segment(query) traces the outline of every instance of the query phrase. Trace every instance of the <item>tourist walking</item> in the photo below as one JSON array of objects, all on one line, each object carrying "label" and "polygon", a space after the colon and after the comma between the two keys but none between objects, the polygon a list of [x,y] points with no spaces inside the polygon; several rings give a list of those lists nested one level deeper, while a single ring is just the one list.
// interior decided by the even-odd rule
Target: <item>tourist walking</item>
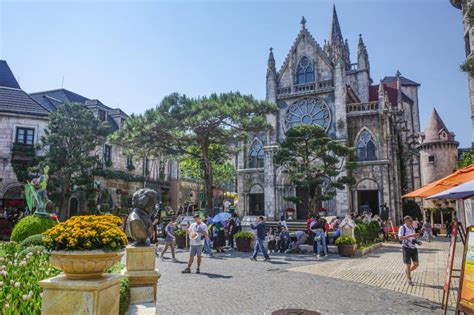
[{"label": "tourist walking", "polygon": [[403,258],[403,262],[405,265],[405,273],[409,285],[413,285],[412,278],[411,274],[419,265],[418,251],[416,247],[416,238],[420,235],[415,230],[413,226],[413,219],[409,216],[404,216],[404,224],[399,228],[398,237],[401,242],[402,246]]},{"label": "tourist walking", "polygon": [[256,225],[252,224],[250,225],[252,229],[253,229],[257,231],[257,236],[256,240],[253,254],[251,258],[251,260],[256,261],[256,258],[259,251],[262,251],[263,256],[265,261],[271,260],[264,246],[264,242],[266,237],[266,229],[263,216],[260,216],[257,221]]},{"label": "tourist walking", "polygon": [[432,227],[430,223],[427,221],[425,221],[422,228],[423,230],[423,237],[426,241],[430,242],[433,237],[434,239]]},{"label": "tourist walking", "polygon": [[327,257],[327,250],[326,229],[326,221],[323,219],[318,217],[317,220],[312,223],[311,231],[313,232],[314,236],[314,252],[317,256],[319,259],[321,252],[321,248],[325,257]]},{"label": "tourist walking", "polygon": [[451,237],[452,233],[452,225],[448,220],[446,223],[446,235],[447,239],[449,237]]},{"label": "tourist walking", "polygon": [[196,273],[198,274],[200,273],[200,269],[202,252],[204,244],[204,240],[209,238],[207,226],[201,220],[200,216],[197,214],[193,216],[194,222],[190,226],[187,231],[189,238],[190,249],[189,252],[189,259],[187,268],[182,271],[182,273],[191,273],[191,267],[193,263],[195,255],[197,258],[197,266]]},{"label": "tourist walking", "polygon": [[172,219],[168,219],[164,230],[165,234],[165,245],[163,251],[162,251],[160,256],[160,260],[164,261],[164,255],[168,248],[170,248],[173,261],[173,262],[177,262],[176,258],[175,257],[174,240],[176,239],[175,233],[174,233],[173,220]]}]

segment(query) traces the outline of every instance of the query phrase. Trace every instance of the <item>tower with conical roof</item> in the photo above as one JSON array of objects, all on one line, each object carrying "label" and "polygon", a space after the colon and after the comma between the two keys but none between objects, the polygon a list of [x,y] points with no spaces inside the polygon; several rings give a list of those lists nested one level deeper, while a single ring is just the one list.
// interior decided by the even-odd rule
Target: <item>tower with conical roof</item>
[{"label": "tower with conical roof", "polygon": [[459,144],[455,139],[455,134],[449,131],[439,115],[435,108],[434,108],[424,132],[421,133],[419,138],[420,164],[422,185],[425,185],[450,174],[456,169],[457,161],[457,148]]}]

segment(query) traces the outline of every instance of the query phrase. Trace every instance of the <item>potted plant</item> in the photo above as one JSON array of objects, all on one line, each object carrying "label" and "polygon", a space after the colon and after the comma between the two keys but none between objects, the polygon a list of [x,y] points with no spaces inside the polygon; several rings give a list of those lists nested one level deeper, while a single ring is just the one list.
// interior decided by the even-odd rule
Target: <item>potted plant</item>
[{"label": "potted plant", "polygon": [[347,236],[345,237],[341,237],[337,238],[335,243],[338,247],[338,251],[341,256],[350,257],[354,255],[355,250],[357,246],[355,237]]},{"label": "potted plant", "polygon": [[47,249],[51,250],[50,262],[54,267],[63,271],[67,278],[74,279],[87,279],[100,278],[105,271],[120,260],[124,253],[123,250],[128,243],[127,238],[121,227],[123,223],[122,219],[113,215],[103,215],[95,216],[89,215],[87,216],[75,216],[57,225],[43,233],[44,237],[43,240]]},{"label": "potted plant", "polygon": [[177,229],[175,233],[176,237],[176,246],[181,249],[185,248],[186,246],[186,231],[181,229]]},{"label": "potted plant", "polygon": [[237,250],[242,252],[246,252],[250,251],[250,247],[252,239],[253,239],[254,235],[252,232],[244,231],[240,231],[234,235],[234,238],[236,242]]}]

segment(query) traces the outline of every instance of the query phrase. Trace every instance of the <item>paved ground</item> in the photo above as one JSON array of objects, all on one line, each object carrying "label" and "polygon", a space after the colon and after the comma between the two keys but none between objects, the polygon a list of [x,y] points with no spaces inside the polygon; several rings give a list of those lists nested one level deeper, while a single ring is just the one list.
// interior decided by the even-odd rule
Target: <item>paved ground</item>
[{"label": "paved ground", "polygon": [[[322,259],[318,261],[311,255],[274,255],[271,262],[253,262],[248,259],[251,254],[232,252],[221,254],[216,258],[205,258],[201,270],[201,274],[181,274],[181,270],[185,268],[186,252],[180,251],[177,256],[181,263],[173,263],[169,260],[157,263],[163,278],[159,280],[157,314],[270,314],[275,310],[287,308],[300,308],[318,311],[323,314],[424,314],[441,313],[439,305],[425,299],[384,289],[356,281],[337,278],[333,269],[341,264],[358,265],[367,258],[347,259],[334,255],[326,260]],[[392,252],[376,252],[371,255],[371,259],[391,253]],[[365,272],[361,278],[370,276],[370,272]],[[382,265],[387,263],[382,259]],[[399,254],[396,260],[400,260]]]},{"label": "paved ground", "polygon": [[[399,271],[403,269],[403,264],[401,260],[400,245],[396,244],[384,244],[384,247],[365,257],[354,259],[349,259],[334,261],[327,261],[311,265],[293,268],[291,270],[343,280],[360,283],[391,290],[402,293],[424,298],[439,303],[442,301],[443,289],[449,244],[447,240],[439,237],[439,241],[429,243],[425,242],[419,249],[420,267],[413,273],[413,279],[416,285],[412,286],[406,285],[405,276]],[[455,307],[459,280],[460,271],[462,260],[462,250],[461,243],[458,243],[454,264],[452,288],[450,295],[450,305]]]}]

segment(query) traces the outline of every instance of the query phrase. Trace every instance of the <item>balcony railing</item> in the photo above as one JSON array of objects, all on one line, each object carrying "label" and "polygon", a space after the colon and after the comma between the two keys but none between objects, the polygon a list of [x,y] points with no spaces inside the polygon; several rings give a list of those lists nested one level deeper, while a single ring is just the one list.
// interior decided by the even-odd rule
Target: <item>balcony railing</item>
[{"label": "balcony railing", "polygon": [[31,145],[26,145],[22,144],[14,143],[12,149],[12,160],[17,161],[27,161],[32,159],[35,157],[36,153],[35,147]]},{"label": "balcony railing", "polygon": [[347,112],[349,113],[360,112],[364,112],[377,111],[379,108],[378,101],[372,101],[374,102],[362,103],[355,103],[347,104]]},{"label": "balcony railing", "polygon": [[323,80],[325,81],[314,82],[303,84],[296,85],[292,88],[293,87],[281,87],[277,89],[277,95],[280,97],[290,96],[314,92],[324,92],[333,88],[334,86],[333,80]]}]

